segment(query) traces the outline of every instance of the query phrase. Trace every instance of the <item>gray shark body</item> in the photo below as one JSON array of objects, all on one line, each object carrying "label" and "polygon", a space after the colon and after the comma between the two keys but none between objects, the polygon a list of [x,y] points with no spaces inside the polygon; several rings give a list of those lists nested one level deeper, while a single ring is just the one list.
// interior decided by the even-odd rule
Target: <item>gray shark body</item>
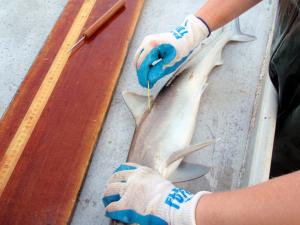
[{"label": "gray shark body", "polygon": [[252,41],[253,37],[241,33],[238,20],[236,20],[222,29],[217,37],[208,44],[202,47],[199,53],[192,59],[196,62],[186,70],[182,71],[170,85],[164,86],[154,100],[150,109],[148,109],[147,102],[147,97],[128,92],[123,93],[125,101],[135,118],[137,126],[135,132],[129,152],[128,161],[138,163],[152,168],[156,170],[166,178],[176,181],[184,181],[197,178],[205,174],[208,171],[202,166],[183,162],[185,156],[195,151],[215,142],[215,140],[210,140],[204,143],[198,145],[190,146],[191,141],[194,131],[201,97],[206,85],[208,76],[214,67],[222,64],[222,59],[221,57],[224,46],[231,41]]}]

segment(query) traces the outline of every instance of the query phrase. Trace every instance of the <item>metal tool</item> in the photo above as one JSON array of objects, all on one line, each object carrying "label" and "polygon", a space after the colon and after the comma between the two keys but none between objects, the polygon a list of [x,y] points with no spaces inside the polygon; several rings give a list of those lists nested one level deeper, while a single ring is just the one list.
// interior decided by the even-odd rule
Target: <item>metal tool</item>
[{"label": "metal tool", "polygon": [[104,24],[118,11],[123,7],[125,6],[126,0],[118,0],[108,11],[97,20],[86,30],[82,33],[81,38],[68,50],[71,51],[76,47],[82,42],[88,39]]}]

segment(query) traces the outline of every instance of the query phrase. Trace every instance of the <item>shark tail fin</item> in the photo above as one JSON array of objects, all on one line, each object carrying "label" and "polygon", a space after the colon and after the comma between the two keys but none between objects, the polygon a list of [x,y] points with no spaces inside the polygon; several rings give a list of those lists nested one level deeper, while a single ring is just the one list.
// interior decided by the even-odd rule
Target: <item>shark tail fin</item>
[{"label": "shark tail fin", "polygon": [[237,20],[236,18],[234,22],[233,20],[232,26],[233,34],[230,40],[232,41],[241,42],[248,42],[256,40],[256,38],[254,36],[246,34],[241,31],[240,26],[239,18],[237,18]]}]

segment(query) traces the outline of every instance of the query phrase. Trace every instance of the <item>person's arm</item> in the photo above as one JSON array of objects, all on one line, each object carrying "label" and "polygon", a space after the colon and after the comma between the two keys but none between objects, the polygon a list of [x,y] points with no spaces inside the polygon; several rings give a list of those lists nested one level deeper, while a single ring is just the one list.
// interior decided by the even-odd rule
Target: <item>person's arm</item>
[{"label": "person's arm", "polygon": [[299,217],[300,207],[300,172],[293,173],[289,175],[284,176],[250,187],[238,190],[218,193],[212,193],[200,191],[194,195],[187,191],[174,186],[170,181],[166,180],[156,172],[149,168],[137,164],[127,163],[120,166],[111,177],[108,182],[107,188],[104,194],[103,202],[106,208],[106,216],[119,221],[130,224],[135,223],[142,225],[242,225],[299,225],[300,221]]},{"label": "person's arm", "polygon": [[[201,47],[200,43],[207,37],[209,36],[210,32],[224,25],[250,8],[261,0],[209,0],[193,15],[188,15],[185,19],[182,24],[178,26],[171,32],[149,35],[145,37],[137,51],[134,62],[136,69],[140,85],[144,87],[148,87],[148,85],[151,89],[158,80],[167,75],[174,75],[192,56],[192,54],[196,48]],[[164,21],[166,24],[168,21]]]},{"label": "person's arm", "polygon": [[221,0],[209,0],[194,14],[198,17],[202,18],[207,24],[211,30],[211,31],[215,30],[220,27],[221,27],[240,15],[261,1],[262,0],[225,0],[227,1]]},{"label": "person's arm", "polygon": [[300,209],[300,172],[296,172],[291,174],[277,178],[255,186],[230,192],[218,193],[213,193],[202,197],[198,203],[196,210],[196,221],[197,225],[278,225],[282,225],[286,224],[291,225],[300,225],[300,219],[299,215]]}]

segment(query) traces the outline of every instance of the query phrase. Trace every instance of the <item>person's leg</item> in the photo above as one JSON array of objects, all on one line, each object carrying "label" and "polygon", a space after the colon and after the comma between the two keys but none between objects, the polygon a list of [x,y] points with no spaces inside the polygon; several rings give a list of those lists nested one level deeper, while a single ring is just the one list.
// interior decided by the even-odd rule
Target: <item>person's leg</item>
[{"label": "person's leg", "polygon": [[276,89],[278,90],[279,96],[279,105],[276,131],[271,169],[271,177],[277,176],[289,173],[300,169],[300,7],[300,0],[280,0],[279,3],[277,20],[273,43],[273,53],[270,64],[270,76]]},{"label": "person's leg", "polygon": [[299,170],[300,170],[300,104],[288,117],[284,122],[280,130],[277,130],[277,132],[274,144],[272,163],[271,170],[271,177],[278,176]]}]

